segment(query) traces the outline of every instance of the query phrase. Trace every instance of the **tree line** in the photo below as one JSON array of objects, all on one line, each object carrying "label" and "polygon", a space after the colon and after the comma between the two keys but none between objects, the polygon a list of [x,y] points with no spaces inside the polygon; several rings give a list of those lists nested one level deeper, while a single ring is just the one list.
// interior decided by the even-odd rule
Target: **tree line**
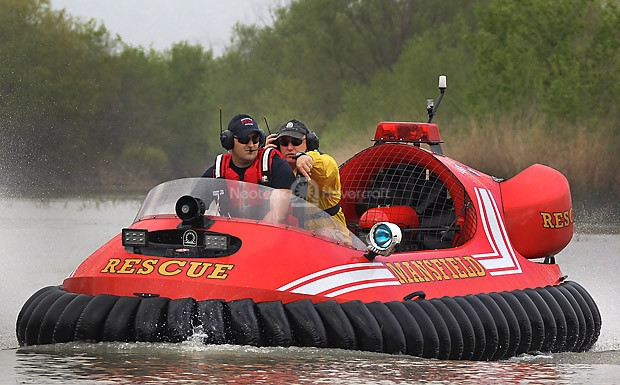
[{"label": "tree line", "polygon": [[429,2],[420,0],[299,0],[273,10],[273,24],[266,26],[236,24],[231,44],[219,58],[208,48],[181,41],[162,51],[131,46],[93,20],[85,21],[51,8],[49,0],[0,0],[0,138],[5,145],[0,153],[0,175],[6,190],[17,194],[142,190],[167,179],[201,175],[219,152],[220,110],[224,126],[236,113],[247,113],[262,121],[264,116],[273,132],[283,121],[295,117],[307,123],[321,137],[321,146],[340,161],[369,145],[376,124],[383,120],[426,121],[426,99],[436,97],[438,75],[447,74],[449,90],[434,121],[439,124],[448,154],[486,173],[510,178],[530,162],[546,163],[565,172],[577,195],[604,198],[620,193],[620,178],[616,172],[620,139],[620,64],[615,57],[620,47],[620,14],[617,0],[494,0]]}]

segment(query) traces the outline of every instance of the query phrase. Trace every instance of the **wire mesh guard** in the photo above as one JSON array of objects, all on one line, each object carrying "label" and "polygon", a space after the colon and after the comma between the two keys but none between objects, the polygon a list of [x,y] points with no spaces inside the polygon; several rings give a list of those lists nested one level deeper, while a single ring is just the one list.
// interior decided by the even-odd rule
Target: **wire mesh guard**
[{"label": "wire mesh guard", "polygon": [[342,198],[341,203],[350,230],[363,240],[374,223],[386,221],[400,225],[404,238],[395,251],[428,250],[454,247],[464,244],[474,235],[476,224],[476,213],[471,201],[463,186],[453,173],[430,152],[414,145],[389,143],[383,143],[364,150],[343,164],[340,169],[342,189]]}]

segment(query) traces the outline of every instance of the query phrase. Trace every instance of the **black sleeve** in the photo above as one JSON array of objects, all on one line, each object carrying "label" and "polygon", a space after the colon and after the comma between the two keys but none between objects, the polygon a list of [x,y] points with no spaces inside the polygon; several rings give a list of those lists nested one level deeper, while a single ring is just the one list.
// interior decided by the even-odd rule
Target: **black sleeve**
[{"label": "black sleeve", "polygon": [[275,155],[272,162],[272,178],[271,187],[279,189],[290,189],[292,185],[295,180],[295,176],[290,166],[287,162],[277,155]]},{"label": "black sleeve", "polygon": [[213,165],[203,173],[202,177],[213,178],[214,174],[214,171],[215,165]]}]

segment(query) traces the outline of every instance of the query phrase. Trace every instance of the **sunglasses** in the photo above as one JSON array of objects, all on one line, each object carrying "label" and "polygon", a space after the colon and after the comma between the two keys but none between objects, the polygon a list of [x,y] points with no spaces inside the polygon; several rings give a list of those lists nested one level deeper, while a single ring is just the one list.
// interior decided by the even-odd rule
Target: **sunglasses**
[{"label": "sunglasses", "polygon": [[292,143],[293,146],[298,146],[302,144],[304,139],[292,138],[280,138],[279,141],[279,145],[285,147],[289,145],[289,143]]},{"label": "sunglasses", "polygon": [[237,138],[238,142],[245,145],[246,144],[248,144],[250,140],[255,144],[259,143],[260,139],[259,135],[255,135],[253,136],[248,136],[241,138],[240,138],[236,136],[234,137]]}]

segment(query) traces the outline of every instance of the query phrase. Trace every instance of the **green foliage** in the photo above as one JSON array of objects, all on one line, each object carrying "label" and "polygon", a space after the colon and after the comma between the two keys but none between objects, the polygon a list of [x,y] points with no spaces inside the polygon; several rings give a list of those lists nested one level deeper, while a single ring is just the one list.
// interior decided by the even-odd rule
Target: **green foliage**
[{"label": "green foliage", "polygon": [[162,174],[166,173],[169,166],[170,160],[165,150],[160,147],[145,145],[140,145],[126,144],[120,155],[121,172],[133,179],[144,180],[154,183],[160,180]]},{"label": "green foliage", "polygon": [[[366,147],[379,120],[427,120],[425,99],[438,97],[437,76],[447,74],[448,92],[434,121],[442,125],[442,137],[496,137],[485,130],[497,129],[494,123],[485,128],[469,122],[504,122],[510,135],[520,131],[524,141],[522,157],[542,138],[529,138],[533,124],[552,138],[583,138],[584,130],[606,141],[597,148],[596,156],[610,164],[618,163],[619,130],[620,65],[615,57],[620,49],[620,8],[614,0],[444,0],[437,2],[417,0],[296,0],[286,7],[274,9],[272,26],[236,25],[231,45],[220,58],[202,47],[180,42],[161,52],[128,46],[94,21],[82,21],[50,8],[49,0],[0,0],[0,140],[9,144],[0,154],[0,177],[16,191],[73,189],[78,182],[84,190],[98,190],[121,186],[144,189],[164,179],[201,175],[221,149],[219,139],[221,109],[223,128],[236,113],[248,113],[260,121],[265,116],[272,132],[291,117],[301,119],[321,136],[321,148],[339,155]],[[604,190],[618,186],[617,178],[597,178],[597,189]],[[517,162],[503,165],[502,171],[522,165]],[[567,170],[579,170],[562,163]]]},{"label": "green foliage", "polygon": [[474,40],[477,86],[472,88],[471,99],[493,92],[492,104],[478,104],[484,110],[494,110],[499,112],[531,106],[536,106],[550,115],[570,120],[590,118],[592,114],[617,114],[617,109],[609,104],[606,98],[618,98],[618,65],[613,53],[618,51],[620,37],[617,32],[620,26],[617,3],[586,0],[530,0],[518,2],[507,0],[495,0],[482,7],[477,7],[478,31]]},{"label": "green foliage", "polygon": [[116,42],[110,39],[104,27],[98,27],[92,23],[79,24],[61,12],[53,12],[49,10],[47,1],[29,0],[23,1],[3,0],[0,4],[1,25],[0,56],[2,61],[0,77],[0,130],[3,140],[13,144],[8,152],[3,152],[0,158],[3,164],[10,164],[12,169],[44,184],[62,181],[78,180],[88,171],[78,166],[91,163],[95,157],[84,149],[96,147],[97,143],[90,140],[90,130],[95,122],[93,116],[101,107],[106,81],[103,61],[115,47]]},{"label": "green foliage", "polygon": [[[373,134],[377,122],[385,120],[424,121],[428,120],[425,101],[430,98],[436,99],[438,74],[449,74],[448,89],[453,87],[458,90],[467,89],[471,80],[471,67],[461,65],[472,60],[472,55],[468,47],[468,38],[471,34],[471,27],[467,23],[463,14],[456,14],[450,23],[446,22],[433,31],[427,31],[418,37],[409,40],[398,60],[393,66],[377,71],[370,84],[350,87],[345,93],[342,103],[342,112],[335,121],[335,126],[351,134],[360,129],[366,133],[366,139]],[[457,92],[442,102],[440,118],[448,118],[454,114],[465,114],[467,109],[464,98]],[[339,129],[333,135],[339,135]]]}]

